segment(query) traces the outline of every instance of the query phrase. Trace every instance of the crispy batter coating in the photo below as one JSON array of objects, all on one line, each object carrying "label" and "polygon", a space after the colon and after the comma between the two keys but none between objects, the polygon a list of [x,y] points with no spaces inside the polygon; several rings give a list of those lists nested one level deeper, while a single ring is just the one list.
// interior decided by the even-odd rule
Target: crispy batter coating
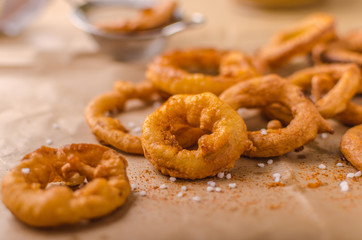
[{"label": "crispy batter coating", "polygon": [[110,32],[121,33],[126,33],[147,30],[154,28],[159,27],[168,23],[172,18],[175,9],[177,5],[176,1],[170,0],[161,0],[156,3],[152,8],[148,8],[140,10],[138,14],[135,17],[126,19],[107,21],[101,22],[96,24],[96,27],[104,31]]},{"label": "crispy batter coating", "polygon": [[[130,192],[130,187],[126,172],[127,162],[118,152],[102,146],[91,144],[72,144],[56,149],[44,146],[25,156],[19,165],[6,174],[2,181],[2,201],[11,212],[20,220],[32,226],[45,227],[76,223],[83,219],[89,219],[103,216],[111,212],[123,204]],[[83,184],[85,179],[89,182],[73,192],[69,186],[75,186]],[[53,182],[64,182],[64,185],[47,186]]]},{"label": "crispy batter coating", "polygon": [[342,153],[349,162],[359,170],[362,170],[362,124],[349,129],[344,135],[342,138],[341,143],[341,151]]},{"label": "crispy batter coating", "polygon": [[287,127],[279,129],[267,129],[266,132],[262,131],[258,131],[248,132],[248,138],[252,141],[255,148],[247,151],[243,155],[251,157],[268,157],[279,156],[298,148],[315,139],[318,132],[333,132],[331,125],[319,114],[313,103],[306,98],[299,87],[291,84],[286,80],[276,75],[267,75],[267,76],[255,78],[235,85],[228,89],[220,95],[220,99],[229,104],[235,109],[242,107],[247,108],[258,108],[267,106],[273,103],[279,103],[286,107],[292,111],[293,118]]},{"label": "crispy batter coating", "polygon": [[266,62],[272,67],[278,67],[292,58],[297,55],[302,55],[308,53],[317,44],[325,42],[335,38],[335,29],[334,18],[328,14],[318,13],[309,16],[297,25],[276,34],[265,47],[262,48],[258,54],[258,57]]},{"label": "crispy batter coating", "polygon": [[[199,179],[215,175],[221,171],[233,167],[234,163],[245,150],[249,149],[251,145],[246,133],[246,127],[241,117],[229,106],[221,101],[214,95],[210,93],[203,93],[196,95],[176,95],[172,97],[162,106],[158,110],[147,117],[143,125],[142,141],[144,149],[145,157],[159,170],[164,174],[174,177],[188,179]],[[177,131],[173,127],[178,125],[186,125],[191,127],[201,129],[204,133],[197,141],[198,146],[194,149],[185,149],[178,140]]]},{"label": "crispy batter coating", "polygon": [[[196,49],[175,50],[156,57],[149,65],[146,73],[147,79],[160,89],[171,94],[196,94],[206,92],[211,92],[218,95],[224,90],[236,83],[251,77],[257,76],[264,71],[264,66],[261,62],[251,58],[239,51],[224,51],[207,48],[194,48]],[[203,70],[208,73],[197,73]]]},{"label": "crispy batter coating", "polygon": [[114,91],[100,95],[90,102],[85,111],[85,118],[93,133],[102,143],[111,145],[120,150],[128,153],[139,154],[143,154],[143,150],[140,138],[127,133],[128,131],[118,119],[111,117],[108,113],[116,111],[119,112],[123,110],[127,101],[131,99],[139,99],[145,102],[153,100],[158,93],[150,82],[142,82],[136,85],[126,82],[119,81],[115,83],[115,91]]},{"label": "crispy batter coating", "polygon": [[[315,99],[315,104],[320,114],[325,118],[332,118],[346,109],[347,105],[356,93],[359,87],[361,75],[358,66],[354,64],[327,64],[323,65],[319,65],[314,67],[304,69],[296,72],[287,78],[291,83],[300,87],[304,90],[309,90],[314,86],[313,97],[320,97],[316,92],[321,91],[315,88],[325,87],[320,85],[323,81],[329,84],[328,77],[332,80],[334,80],[334,85],[324,96],[319,99]],[[322,82],[320,77],[323,77]],[[319,75],[316,79],[315,77]]]}]

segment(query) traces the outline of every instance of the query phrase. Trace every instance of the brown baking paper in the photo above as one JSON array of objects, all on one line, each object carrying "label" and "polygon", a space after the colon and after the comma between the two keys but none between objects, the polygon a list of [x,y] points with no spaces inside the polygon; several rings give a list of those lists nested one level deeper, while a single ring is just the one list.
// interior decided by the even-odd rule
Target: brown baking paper
[{"label": "brown baking paper", "polygon": [[[178,180],[174,183],[154,169],[144,157],[124,154],[129,162],[128,173],[131,183],[137,186],[124,205],[109,216],[83,223],[76,226],[50,229],[40,229],[29,227],[16,220],[4,205],[0,203],[0,239],[78,239],[92,240],[97,239],[249,239],[359,239],[361,235],[362,195],[361,178],[347,179],[350,191],[342,192],[339,185],[346,177],[346,173],[358,171],[341,158],[339,147],[341,137],[347,128],[331,120],[336,133],[323,139],[320,135],[300,152],[292,152],[280,157],[272,158],[275,163],[268,165],[266,159],[240,158],[234,168],[227,171],[232,176],[229,180],[215,177],[197,181]],[[72,25],[69,19],[70,8],[65,1],[55,0],[50,2],[45,10],[39,17],[22,35],[15,38],[0,37],[0,177],[19,162],[24,155],[52,141],[52,147],[73,143],[98,143],[84,120],[84,109],[88,102],[97,95],[110,90],[114,81],[122,79],[135,82],[143,80],[147,61],[131,63],[120,63],[98,53],[96,44],[86,35]],[[277,30],[301,18],[309,12],[326,11],[336,15],[339,31],[345,32],[358,26],[361,20],[362,1],[325,1],[324,5],[298,11],[269,11],[245,7],[237,1],[197,1],[185,0],[180,3],[187,12],[199,11],[205,14],[208,20],[206,26],[171,37],[167,48],[198,46],[212,46],[222,48],[239,48],[251,54]],[[147,115],[156,109],[157,105],[134,108],[130,104],[128,112],[119,116],[126,126],[133,122],[139,127]],[[266,122],[256,110],[242,112],[249,129],[259,129],[266,126]],[[206,192],[207,181],[215,181],[221,192]],[[274,184],[273,173],[281,173],[281,184]],[[176,197],[183,185],[188,188],[183,197]],[[228,183],[236,183],[236,189],[229,189]],[[192,201],[193,196],[200,196],[200,202]],[[164,183],[168,188],[162,190],[157,187]],[[326,165],[325,171],[319,168],[320,163]],[[143,197],[138,194],[143,190],[148,194]],[[257,163],[264,163],[265,167],[258,167]],[[343,167],[337,167],[335,163],[342,163]]]}]

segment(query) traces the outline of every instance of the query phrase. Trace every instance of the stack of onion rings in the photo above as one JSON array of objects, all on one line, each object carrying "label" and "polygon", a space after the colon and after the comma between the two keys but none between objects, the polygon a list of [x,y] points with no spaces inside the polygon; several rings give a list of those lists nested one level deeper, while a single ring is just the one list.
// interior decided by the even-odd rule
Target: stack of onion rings
[{"label": "stack of onion rings", "polygon": [[[258,75],[264,71],[263,66],[260,62],[247,56],[239,51],[223,51],[207,48],[177,50],[169,52],[157,57],[149,64],[146,75],[148,80],[152,82],[156,87],[170,94],[196,94],[206,92],[211,92],[218,95],[224,90],[238,82]],[[194,70],[198,71],[201,69],[218,74],[214,76],[210,74],[192,73]]]},{"label": "stack of onion rings", "polygon": [[133,18],[122,20],[102,22],[96,24],[96,27],[104,31],[111,32],[120,32],[125,33],[139,31],[148,30],[154,28],[159,27],[169,22],[172,18],[175,9],[177,5],[175,1],[171,0],[163,0],[158,2],[156,5],[151,8],[143,9],[140,11],[138,15]]},{"label": "stack of onion rings", "polygon": [[342,138],[341,145],[341,151],[345,157],[351,164],[357,168],[357,169],[362,170],[362,124],[354,127],[350,129],[346,132]]},{"label": "stack of onion rings", "polygon": [[[127,161],[117,152],[102,146],[90,144],[73,144],[56,149],[43,146],[37,150],[25,156],[20,164],[5,175],[2,181],[2,201],[17,218],[30,225],[42,227],[76,223],[84,219],[96,218],[108,214],[123,204],[130,193],[130,187],[126,172]],[[83,184],[85,179],[89,182],[83,187],[74,191],[67,187]],[[51,182],[63,182],[68,186],[57,186],[47,187]]]},{"label": "stack of onion rings", "polygon": [[331,125],[320,115],[312,103],[304,95],[298,87],[292,84],[276,75],[269,75],[252,79],[237,84],[228,89],[220,95],[220,99],[229,104],[235,109],[242,107],[247,108],[258,108],[267,106],[273,103],[279,103],[291,110],[294,118],[292,119],[287,127],[279,129],[268,129],[264,131],[258,131],[248,132],[248,137],[253,143],[254,148],[247,151],[242,155],[253,157],[266,157],[279,156],[298,148],[315,139],[318,132],[333,132]]},{"label": "stack of onion rings", "polygon": [[283,31],[274,36],[268,44],[260,50],[257,56],[269,65],[273,67],[277,67],[288,61],[294,56],[308,53],[316,45],[330,40],[335,38],[334,18],[329,15],[320,13],[318,14],[314,14],[308,17],[298,25]]},{"label": "stack of onion rings", "polygon": [[[319,99],[314,99],[317,109],[324,118],[330,118],[335,116],[345,110],[349,102],[357,92],[360,82],[361,75],[358,67],[353,64],[334,64],[330,65],[321,65],[301,70],[293,74],[287,78],[291,83],[300,87],[304,90],[307,90],[311,88],[313,84],[313,80],[318,80],[321,78],[314,78],[315,76],[322,75],[326,78],[330,77],[333,81],[337,78],[338,82],[334,81],[335,84],[329,92]],[[321,85],[317,82],[316,87]]]},{"label": "stack of onion rings", "polygon": [[[214,95],[210,93],[203,93],[196,95],[177,95],[173,96],[162,106],[158,110],[147,117],[143,125],[142,142],[143,144],[145,157],[159,170],[164,174],[174,177],[189,179],[199,179],[215,175],[225,169],[233,167],[234,163],[240,156],[243,152],[251,147],[250,141],[247,139],[246,127],[241,117],[229,106]],[[178,140],[177,132],[173,128],[178,125],[187,125],[193,128],[198,128],[205,132],[197,141],[198,145],[196,150],[185,149]]]},{"label": "stack of onion rings", "polygon": [[115,83],[115,91],[103,94],[91,101],[86,108],[85,115],[86,120],[93,133],[102,143],[111,145],[124,152],[136,154],[143,154],[143,150],[140,138],[129,134],[127,129],[123,126],[119,120],[107,115],[110,111],[122,111],[124,108],[127,101],[131,99],[139,99],[145,102],[152,100],[158,93],[150,82],[145,82],[135,85],[125,82],[119,82],[121,81]]}]

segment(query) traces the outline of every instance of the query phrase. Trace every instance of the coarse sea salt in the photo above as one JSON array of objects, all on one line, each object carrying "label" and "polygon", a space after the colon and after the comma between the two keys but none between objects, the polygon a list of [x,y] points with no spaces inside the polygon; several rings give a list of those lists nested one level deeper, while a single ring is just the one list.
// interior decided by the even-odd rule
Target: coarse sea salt
[{"label": "coarse sea salt", "polygon": [[23,174],[29,174],[30,172],[30,168],[22,168],[21,171]]},{"label": "coarse sea salt", "polygon": [[200,202],[201,200],[202,199],[198,196],[194,196],[192,199],[193,201]]},{"label": "coarse sea salt", "polygon": [[273,164],[273,159],[269,159],[268,161],[267,159],[267,164],[270,164],[268,165]]},{"label": "coarse sea salt", "polygon": [[323,170],[327,168],[326,167],[324,164],[320,164],[318,167]]},{"label": "coarse sea salt", "polygon": [[267,135],[267,130],[266,129],[262,129],[260,130],[261,134],[262,135]]},{"label": "coarse sea salt", "polygon": [[216,187],[215,190],[215,192],[221,192],[221,188],[220,187]]},{"label": "coarse sea salt", "polygon": [[227,180],[231,179],[231,174],[229,172],[226,176],[226,179],[229,179]]},{"label": "coarse sea salt", "polygon": [[183,191],[187,191],[187,186],[182,186],[181,189]]},{"label": "coarse sea salt", "polygon": [[328,134],[326,133],[322,133],[321,136],[322,139],[326,139],[328,136]]},{"label": "coarse sea salt", "polygon": [[208,186],[215,187],[216,185],[217,184],[213,181],[208,181],[207,184]]},{"label": "coarse sea salt", "polygon": [[355,173],[354,176],[357,177],[361,177],[362,175],[361,171],[359,171]]},{"label": "coarse sea salt", "polygon": [[159,189],[166,189],[167,188],[166,184],[163,184],[159,186]]},{"label": "coarse sea salt", "polygon": [[355,174],[353,173],[349,173],[345,176],[348,178],[354,178]]},{"label": "coarse sea salt", "polygon": [[257,166],[261,168],[262,168],[266,165],[263,163],[258,163]]},{"label": "coarse sea salt", "polygon": [[342,167],[344,165],[341,163],[337,163],[336,166],[338,167]]},{"label": "coarse sea salt", "polygon": [[147,195],[146,191],[140,191],[139,194],[141,196],[146,196]]},{"label": "coarse sea salt", "polygon": [[224,172],[219,172],[217,175],[218,178],[224,178],[224,174],[225,176]]},{"label": "coarse sea salt", "polygon": [[176,178],[175,177],[171,177],[168,179],[172,182],[175,182],[176,180]]},{"label": "coarse sea salt", "polygon": [[131,185],[131,190],[134,191],[137,187],[137,185],[133,183]]},{"label": "coarse sea salt", "polygon": [[228,185],[230,189],[236,188],[236,183],[231,183]]},{"label": "coarse sea salt", "polygon": [[347,181],[343,181],[340,183],[340,187],[341,191],[345,192],[349,190],[348,182]]},{"label": "coarse sea salt", "polygon": [[208,192],[210,192],[214,191],[214,187],[208,186],[207,189]]}]

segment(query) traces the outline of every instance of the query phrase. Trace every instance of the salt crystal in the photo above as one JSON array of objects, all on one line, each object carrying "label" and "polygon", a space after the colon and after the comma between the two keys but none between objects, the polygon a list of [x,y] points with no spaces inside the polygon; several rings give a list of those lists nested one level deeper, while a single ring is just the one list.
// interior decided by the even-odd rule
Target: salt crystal
[{"label": "salt crystal", "polygon": [[322,170],[326,169],[326,166],[324,164],[320,164],[318,167],[321,169],[324,169]]},{"label": "salt crystal", "polygon": [[131,183],[131,190],[134,191],[137,187],[137,185],[133,183],[132,185]]},{"label": "salt crystal", "polygon": [[217,192],[221,192],[221,188],[220,187],[216,187],[215,190]]},{"label": "salt crystal", "polygon": [[192,199],[193,201],[200,202],[201,201],[200,197],[196,196],[195,195]]},{"label": "salt crystal", "polygon": [[349,173],[345,176],[348,178],[353,178],[355,176],[354,173]]},{"label": "salt crystal", "polygon": [[345,192],[348,191],[349,187],[348,188],[348,183],[346,181],[342,181],[340,184],[340,187],[341,191]]},{"label": "salt crystal", "polygon": [[187,187],[186,186],[182,186],[181,189],[183,191],[187,191]]},{"label": "salt crystal", "polygon": [[229,173],[226,175],[226,179],[231,179],[231,174]]},{"label": "salt crystal", "polygon": [[214,191],[214,187],[208,186],[207,189],[208,192],[210,192]]},{"label": "salt crystal", "polygon": [[326,139],[328,136],[328,134],[326,133],[322,133],[321,136],[322,139]]},{"label": "salt crystal", "polygon": [[261,168],[265,166],[263,163],[258,163],[257,166]]},{"label": "salt crystal", "polygon": [[219,172],[217,175],[218,178],[224,178],[224,172]]},{"label": "salt crystal", "polygon": [[268,165],[273,164],[273,159],[269,159],[267,162],[267,164],[270,164]]},{"label": "salt crystal", "polygon": [[171,177],[168,179],[172,182],[175,182],[176,180],[176,178],[175,177]]},{"label": "salt crystal", "polygon": [[163,184],[159,186],[159,189],[166,189],[167,188],[166,184]]},{"label": "salt crystal", "polygon": [[147,195],[146,191],[140,191],[139,194],[141,196],[146,196]]},{"label": "salt crystal", "polygon": [[261,135],[267,135],[267,131],[268,130],[264,129],[259,130],[261,131]]},{"label": "salt crystal", "polygon": [[208,186],[215,187],[216,185],[217,184],[213,181],[208,181],[207,184]]},{"label": "salt crystal", "polygon": [[362,175],[361,171],[359,171],[355,173],[354,176],[357,177],[361,177]]},{"label": "salt crystal", "polygon": [[22,168],[21,171],[23,174],[29,174],[30,172],[30,168]]},{"label": "salt crystal", "polygon": [[54,142],[50,139],[47,139],[46,142],[47,145],[52,145],[53,143]]},{"label": "salt crystal", "polygon": [[236,183],[231,183],[228,185],[230,189],[236,188]]},{"label": "salt crystal", "polygon": [[336,166],[338,167],[342,167],[344,165],[341,163],[337,163]]}]

